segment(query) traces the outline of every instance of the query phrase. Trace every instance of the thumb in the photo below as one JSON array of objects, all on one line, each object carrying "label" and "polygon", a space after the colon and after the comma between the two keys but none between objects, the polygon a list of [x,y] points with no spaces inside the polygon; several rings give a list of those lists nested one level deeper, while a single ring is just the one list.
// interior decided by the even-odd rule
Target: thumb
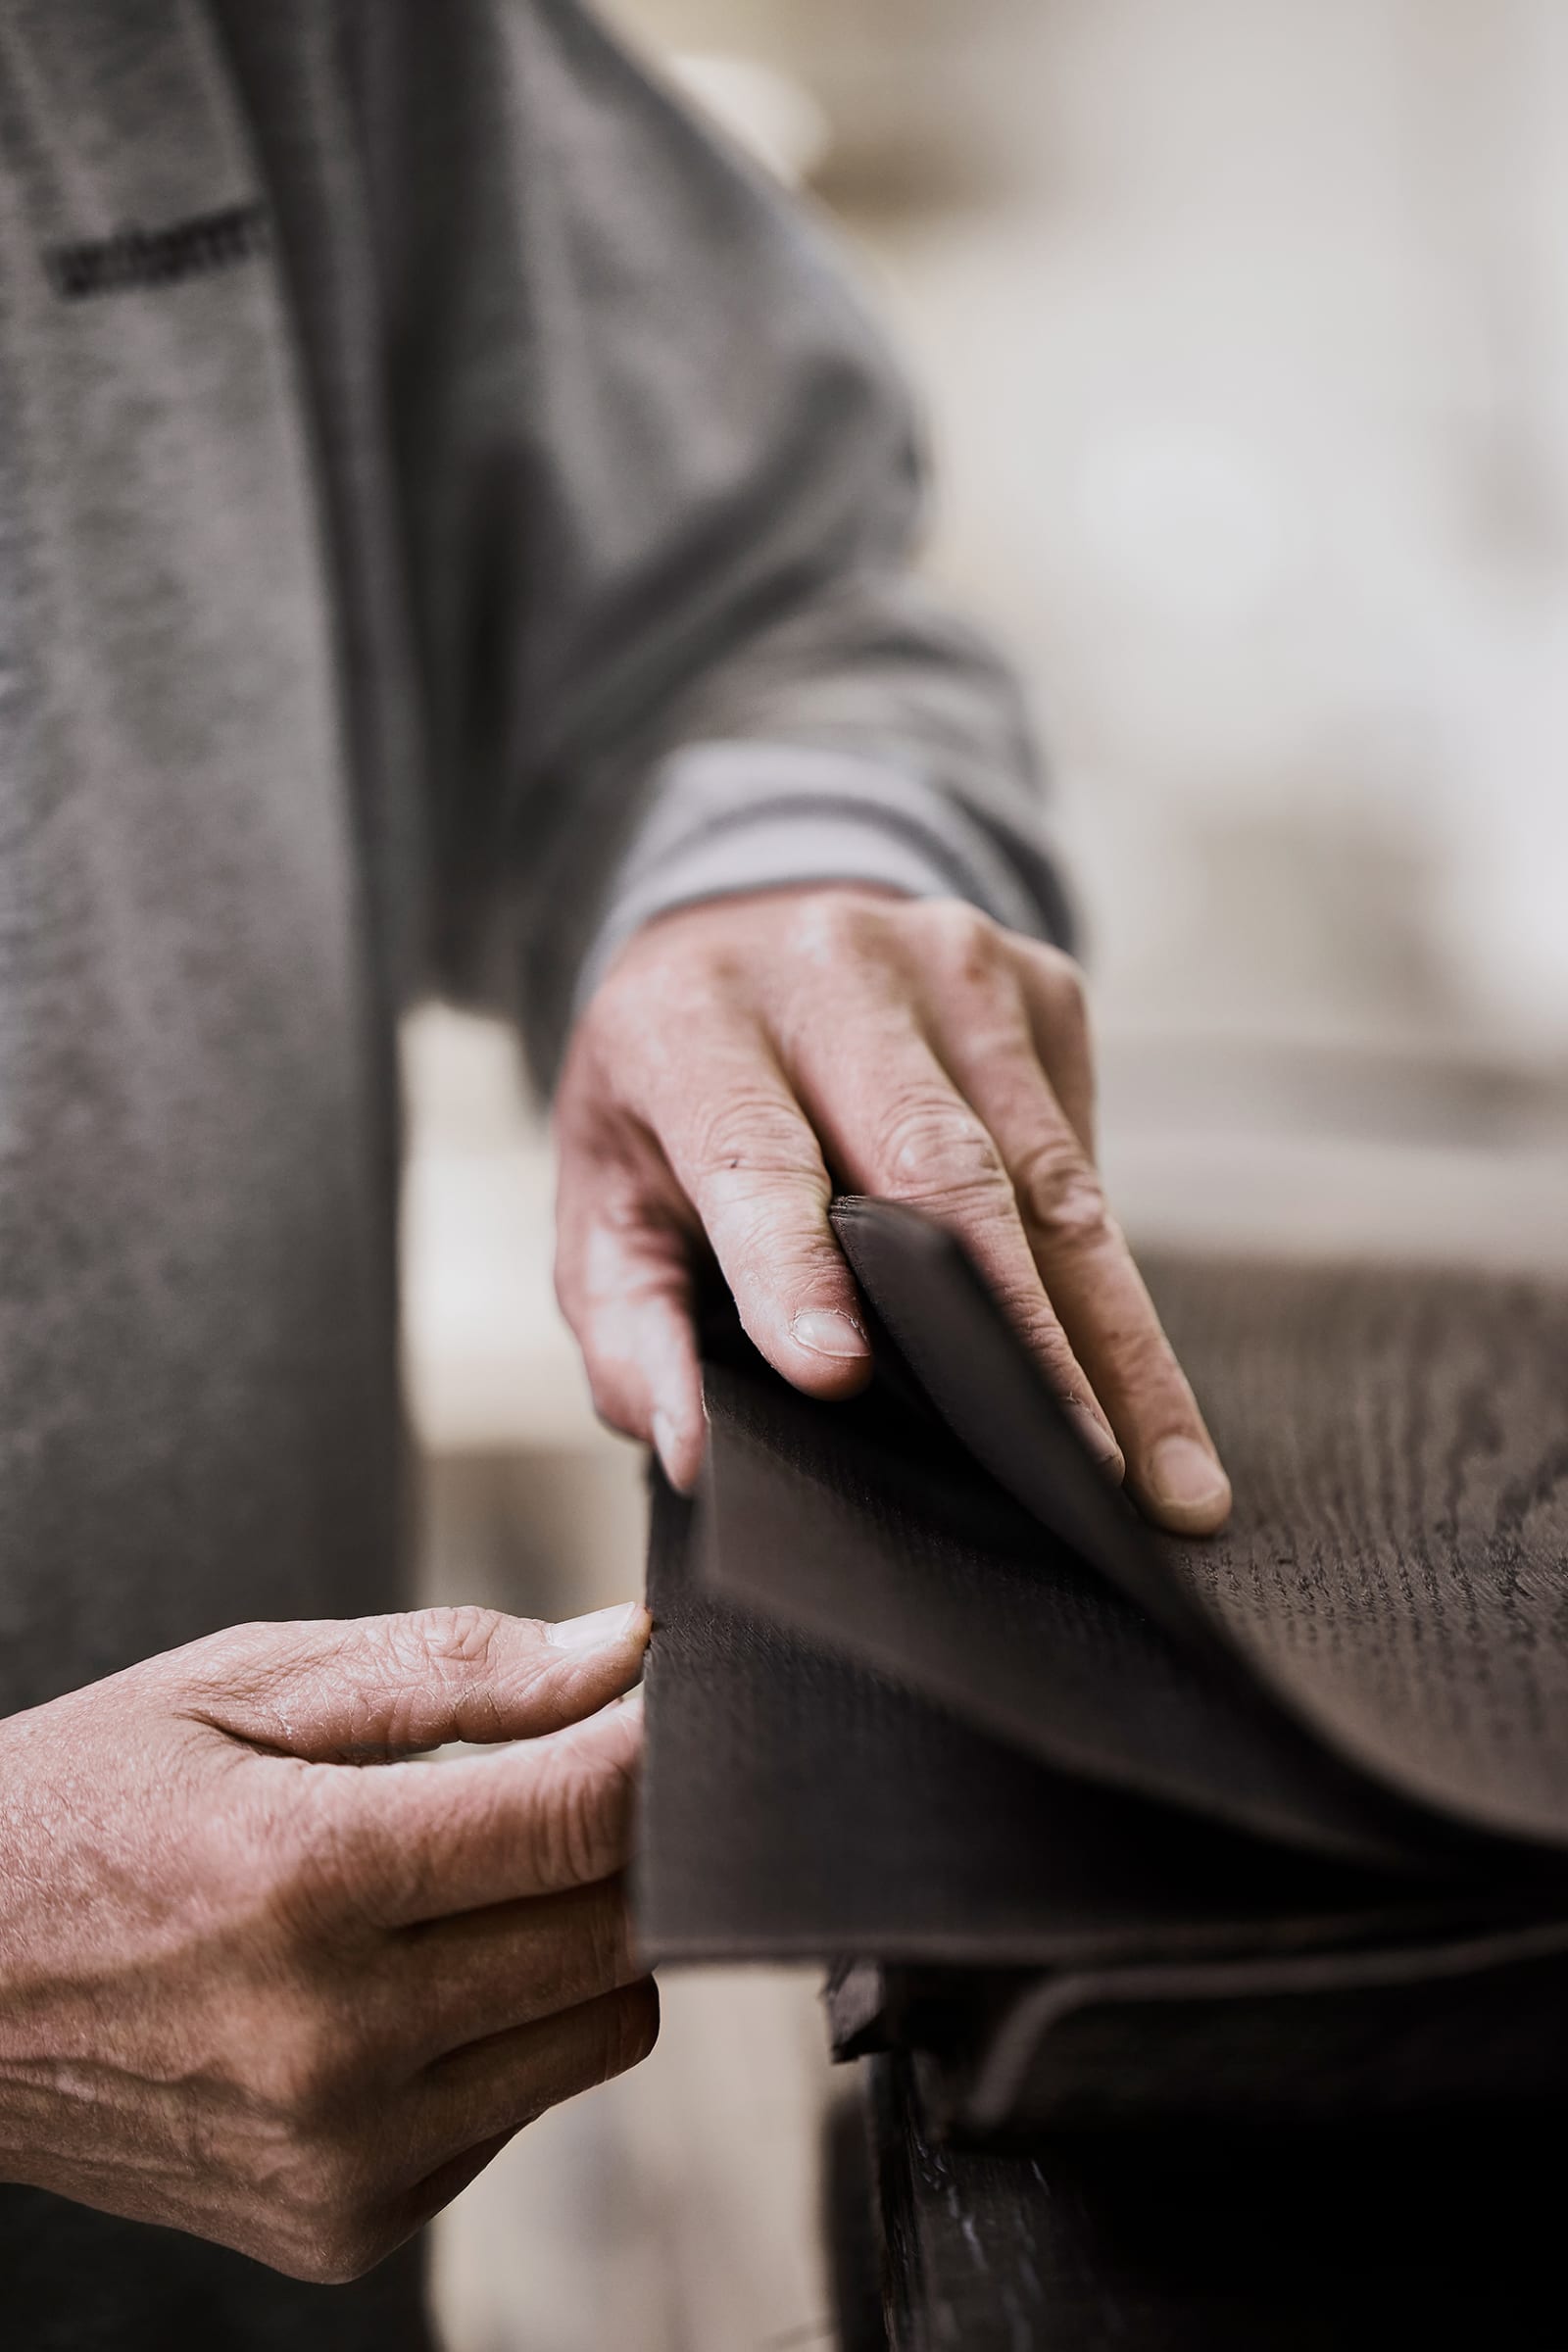
[{"label": "thumb", "polygon": [[567,1173],[565,1162],[558,1216],[557,1288],[563,1310],[580,1346],[596,1410],[609,1426],[655,1446],[667,1478],[680,1492],[691,1492],[700,1469],[706,1436],[700,1368],[693,1321],[690,1225],[658,1174],[575,1164]]},{"label": "thumb", "polygon": [[367,1619],[256,1625],[233,1629],[173,1655],[185,1668],[184,1708],[229,1736],[275,1752],[314,1761],[358,1761],[431,1748],[448,1741],[503,1741],[551,1732],[596,1712],[637,1681],[651,1629],[647,1610],[633,1601],[554,1626],[475,1606],[440,1607]]}]

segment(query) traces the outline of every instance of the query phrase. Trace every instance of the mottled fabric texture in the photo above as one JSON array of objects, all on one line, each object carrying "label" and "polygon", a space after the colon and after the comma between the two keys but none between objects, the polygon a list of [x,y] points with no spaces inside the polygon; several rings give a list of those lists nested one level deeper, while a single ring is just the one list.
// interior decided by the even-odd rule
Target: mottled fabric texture
[{"label": "mottled fabric texture", "polygon": [[[549,1078],[578,997],[635,923],[686,900],[773,882],[848,876],[973,898],[1018,927],[1052,930],[1061,910],[1035,834],[1035,773],[1016,695],[991,653],[927,604],[906,568],[920,497],[907,404],[813,228],[703,131],[566,1],[8,0],[0,18],[0,1712],[20,1709],[231,1620],[374,1610],[402,1599],[393,1245],[397,1157],[392,1023],[415,991],[441,984],[518,1013],[536,1071]],[[249,2266],[21,2190],[0,2190],[0,2331],[18,2347],[420,2342],[417,2297],[384,2280],[331,2295],[260,2281]]]}]

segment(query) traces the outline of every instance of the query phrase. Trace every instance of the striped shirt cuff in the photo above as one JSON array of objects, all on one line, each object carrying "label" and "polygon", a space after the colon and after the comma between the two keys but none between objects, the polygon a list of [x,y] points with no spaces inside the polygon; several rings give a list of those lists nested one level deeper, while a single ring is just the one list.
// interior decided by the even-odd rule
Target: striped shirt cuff
[{"label": "striped shirt cuff", "polygon": [[687,747],[664,763],[654,779],[650,811],[618,879],[616,892],[582,967],[575,1002],[580,1012],[624,942],[655,916],[714,898],[812,883],[860,882],[917,897],[956,897],[977,906],[1006,927],[1038,936],[1056,932],[1054,907],[1043,906],[988,832],[948,798],[921,781],[868,759],[820,747],[739,741]]}]

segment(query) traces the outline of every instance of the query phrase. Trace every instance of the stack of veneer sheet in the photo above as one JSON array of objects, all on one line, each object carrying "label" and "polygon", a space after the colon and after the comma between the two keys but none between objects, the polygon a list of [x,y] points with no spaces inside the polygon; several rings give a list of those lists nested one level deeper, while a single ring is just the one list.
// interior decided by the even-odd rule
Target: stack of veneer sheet
[{"label": "stack of veneer sheet", "polygon": [[1155,1298],[1224,1452],[1238,1499],[1229,1531],[1206,1544],[1158,1537],[1091,1465],[1002,1312],[956,1245],[907,1209],[848,1198],[834,1222],[872,1313],[878,1373],[860,1399],[820,1406],[782,1384],[720,1318],[710,1333],[706,1375],[711,1445],[697,1500],[655,1494],[640,1935],[654,1961],[819,1958],[835,1967],[831,2009],[840,2049],[915,2052],[924,2129],[965,2144],[1032,2144],[1053,2133],[1411,2126],[1537,2112],[1568,2091],[1568,1296],[1547,1286],[1406,1271],[1200,1263],[1152,1269]]}]

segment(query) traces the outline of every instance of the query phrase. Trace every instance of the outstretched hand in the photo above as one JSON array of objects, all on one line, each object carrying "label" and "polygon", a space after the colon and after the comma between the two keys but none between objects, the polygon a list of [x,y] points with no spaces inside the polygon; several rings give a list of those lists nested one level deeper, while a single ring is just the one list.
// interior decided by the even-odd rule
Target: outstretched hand
[{"label": "outstretched hand", "polygon": [[559,1096],[558,1290],[583,1350],[598,1411],[615,1428],[654,1443],[674,1485],[689,1489],[700,1465],[705,1431],[691,1308],[694,1255],[707,1242],[733,1293],[744,1327],[766,1359],[798,1388],[826,1399],[851,1395],[870,1376],[870,1352],[855,1284],[827,1221],[833,1183],[919,1207],[960,1237],[1110,1476],[1122,1477],[1150,1516],[1180,1533],[1209,1533],[1225,1521],[1231,1493],[1207,1431],[1103,1194],[1095,1163],[1093,1063],[1081,975],[1064,954],[1008,933],[960,902],[911,902],[856,887],[808,887],[705,904],[651,922],[620,954],[578,1023]]}]

